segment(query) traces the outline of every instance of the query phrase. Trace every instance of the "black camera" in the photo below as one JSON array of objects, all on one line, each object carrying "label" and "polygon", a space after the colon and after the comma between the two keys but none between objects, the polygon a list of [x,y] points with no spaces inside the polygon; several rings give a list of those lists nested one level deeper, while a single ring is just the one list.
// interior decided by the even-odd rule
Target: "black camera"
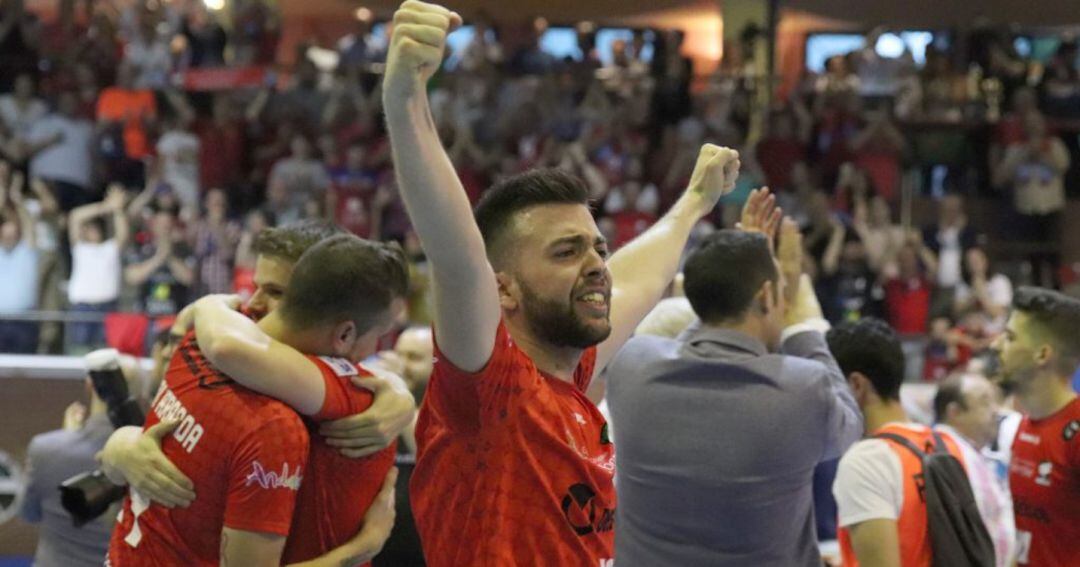
[{"label": "black camera", "polygon": [[[120,366],[119,353],[114,349],[102,349],[86,354],[85,361],[95,395],[106,404],[108,417],[114,428],[132,425],[142,426],[145,417],[136,399],[132,397]],[[82,526],[103,514],[111,504],[123,498],[126,493],[126,489],[111,482],[100,469],[77,475],[63,482],[59,487],[62,505],[70,514],[76,527]]]}]

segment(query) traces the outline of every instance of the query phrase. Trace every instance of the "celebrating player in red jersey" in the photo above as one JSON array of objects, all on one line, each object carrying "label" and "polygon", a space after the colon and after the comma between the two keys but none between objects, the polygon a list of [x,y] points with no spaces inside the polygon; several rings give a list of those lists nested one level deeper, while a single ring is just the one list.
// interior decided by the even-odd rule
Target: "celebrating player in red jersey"
[{"label": "celebrating player in red jersey", "polygon": [[[346,415],[364,409],[371,395],[359,396],[341,380],[357,373],[350,361],[372,354],[377,338],[392,325],[394,304],[398,309],[407,284],[407,274],[401,252],[351,236],[335,236],[311,248],[296,266],[280,308],[257,324],[266,334],[307,351],[344,358],[324,358],[315,363],[305,356],[280,357],[281,343],[265,340],[253,346],[242,333],[197,327],[194,337],[211,337],[209,345],[187,339],[176,354],[146,425],[151,428],[158,420],[180,417],[180,425],[163,447],[166,456],[194,481],[200,492],[189,508],[173,509],[149,504],[136,490],[128,498],[110,548],[110,561],[115,565],[205,565],[243,561],[259,565],[278,565],[292,518],[292,507],[306,471],[307,432],[297,416],[278,402],[257,395],[232,382],[202,355],[202,348],[215,360],[244,360],[258,372],[271,359],[293,374],[318,375],[319,380],[298,406],[322,417]],[[360,507],[347,534],[340,531],[343,512],[329,517],[327,526],[313,520],[295,555],[302,555],[330,540],[351,538],[366,507]],[[373,500],[391,463],[392,448],[383,463],[369,467],[382,472],[378,477],[350,479],[368,486],[363,492]],[[344,557],[325,557],[311,564],[339,564]],[[316,485],[310,502],[327,502],[317,492],[328,488]],[[251,350],[261,349],[262,360],[250,359]],[[232,314],[246,325],[256,325],[237,313]],[[284,423],[275,429],[273,419]]]},{"label": "celebrating player in red jersey", "polygon": [[1033,287],[1020,287],[1014,295],[1013,308],[1004,333],[992,346],[1000,357],[1002,379],[1014,388],[1019,405],[1026,413],[1013,442],[1009,476],[1019,541],[1018,564],[1037,567],[1056,567],[1080,564],[1080,400],[1070,386],[1071,377],[1080,364],[1080,342],[1076,337],[1080,324],[1080,301],[1057,292]]},{"label": "celebrating player in red jersey", "polygon": [[607,261],[607,246],[588,210],[588,191],[580,180],[556,170],[537,170],[504,180],[489,190],[477,206],[475,221],[465,192],[443,148],[430,113],[425,84],[441,63],[448,31],[461,23],[460,16],[441,7],[409,0],[396,13],[383,89],[384,104],[400,190],[431,267],[435,308],[436,365],[423,402],[417,429],[418,459],[411,483],[412,502],[427,562],[432,566],[547,565],[604,566],[613,562],[615,492],[613,484],[614,454],[603,418],[585,393],[592,380],[659,299],[673,278],[692,227],[734,183],[739,163],[735,151],[714,146],[704,147],[689,188],[662,220]]}]

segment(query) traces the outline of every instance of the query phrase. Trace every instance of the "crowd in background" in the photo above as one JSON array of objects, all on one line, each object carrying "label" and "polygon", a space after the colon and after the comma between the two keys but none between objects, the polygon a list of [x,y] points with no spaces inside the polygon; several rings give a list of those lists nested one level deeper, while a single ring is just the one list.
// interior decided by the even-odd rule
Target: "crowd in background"
[{"label": "crowd in background", "polygon": [[[921,67],[908,54],[884,59],[873,48],[879,30],[870,33],[866,48],[830,59],[823,74],[808,73],[795,90],[768,106],[761,105],[763,82],[748,71],[755,35],[747,33],[714,76],[695,78],[678,31],[640,30],[600,55],[595,26],[576,26],[580,57],[560,59],[542,49],[537,22],[498,25],[479,16],[472,24],[471,39],[433,80],[429,93],[436,125],[473,202],[494,180],[535,167],[558,167],[582,176],[592,191],[598,224],[615,248],[645,230],[684,189],[703,141],[739,149],[743,166],[738,188],[699,231],[731,225],[751,188],[767,184],[803,229],[808,263],[828,318],[835,322],[877,314],[908,339],[911,378],[939,379],[983,350],[1002,327],[1015,283],[1067,286],[1070,277],[1061,264],[1060,223],[1067,198],[1079,189],[1076,122],[1080,117],[1080,64],[1075,40],[1064,40],[1046,64],[1020,57],[1005,36],[989,29],[972,32],[965,49],[929,50]],[[0,28],[0,197],[0,351],[78,353],[112,342],[142,353],[156,317],[168,317],[204,293],[248,293],[254,288],[252,240],[261,229],[301,219],[326,218],[365,238],[400,240],[416,265],[409,323],[429,324],[423,258],[396,190],[392,164],[382,120],[378,75],[387,47],[367,13],[333,48],[301,44],[285,76],[264,72],[262,84],[222,90],[184,87],[183,74],[199,69],[273,67],[281,34],[275,9],[257,0],[234,0],[226,13],[208,10],[202,1],[138,1],[118,10],[109,3],[60,0],[57,21],[41,21],[16,0],[3,0]],[[966,198],[989,196],[1004,204],[1002,217],[980,225],[970,221]],[[912,221],[911,196],[934,198],[936,212],[926,224]],[[1004,259],[997,240],[1024,245]],[[67,311],[62,323],[33,313]]]}]

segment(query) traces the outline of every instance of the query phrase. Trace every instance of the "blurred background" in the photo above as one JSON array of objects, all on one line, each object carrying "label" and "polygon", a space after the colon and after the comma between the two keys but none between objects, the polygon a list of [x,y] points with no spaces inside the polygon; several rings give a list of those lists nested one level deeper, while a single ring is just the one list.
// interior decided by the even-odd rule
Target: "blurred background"
[{"label": "blurred background", "polygon": [[[993,372],[982,353],[1002,328],[1015,285],[1032,284],[1077,292],[1080,269],[1080,222],[1080,164],[1080,14],[1070,2],[957,1],[847,2],[828,0],[448,1],[466,23],[451,36],[444,66],[429,86],[437,126],[473,202],[494,180],[537,166],[561,167],[584,177],[592,190],[598,222],[616,248],[647,228],[683,190],[704,141],[738,148],[744,165],[738,187],[697,230],[697,236],[733,224],[750,189],[767,184],[804,230],[808,270],[831,321],[882,316],[903,335],[908,362],[908,403],[925,411],[934,382],[958,371]],[[149,383],[156,340],[182,306],[206,293],[253,293],[253,238],[261,229],[303,219],[327,219],[365,238],[398,240],[409,253],[415,275],[410,307],[399,328],[430,324],[424,258],[397,194],[390,155],[382,122],[379,85],[394,2],[334,0],[0,0],[0,565],[27,565],[34,551],[37,529],[18,518],[26,449],[34,435],[63,427],[84,427],[71,402],[89,403],[80,355],[107,345],[144,361],[138,369]]]}]

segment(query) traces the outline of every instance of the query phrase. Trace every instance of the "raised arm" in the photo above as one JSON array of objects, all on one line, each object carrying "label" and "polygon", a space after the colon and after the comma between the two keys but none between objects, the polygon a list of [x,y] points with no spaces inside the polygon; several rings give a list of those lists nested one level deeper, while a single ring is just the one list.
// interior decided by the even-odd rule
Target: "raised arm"
[{"label": "raised arm", "polygon": [[631,336],[639,322],[652,310],[674,278],[678,269],[682,251],[695,224],[712,210],[719,198],[733,189],[740,165],[737,151],[708,144],[702,147],[688,187],[681,197],[664,216],[644,233],[626,245],[613,255],[608,264],[612,276],[611,335],[599,345],[594,378],[598,377],[606,364]]},{"label": "raised arm", "polygon": [[494,271],[487,259],[484,243],[465,192],[441,143],[431,115],[425,85],[441,63],[448,31],[462,22],[457,14],[435,5],[409,0],[396,12],[383,88],[385,113],[395,163],[408,165],[394,168],[406,208],[431,266],[435,312],[435,327],[439,348],[451,363],[465,371],[478,371],[485,366],[493,350],[495,337],[501,314]]}]

